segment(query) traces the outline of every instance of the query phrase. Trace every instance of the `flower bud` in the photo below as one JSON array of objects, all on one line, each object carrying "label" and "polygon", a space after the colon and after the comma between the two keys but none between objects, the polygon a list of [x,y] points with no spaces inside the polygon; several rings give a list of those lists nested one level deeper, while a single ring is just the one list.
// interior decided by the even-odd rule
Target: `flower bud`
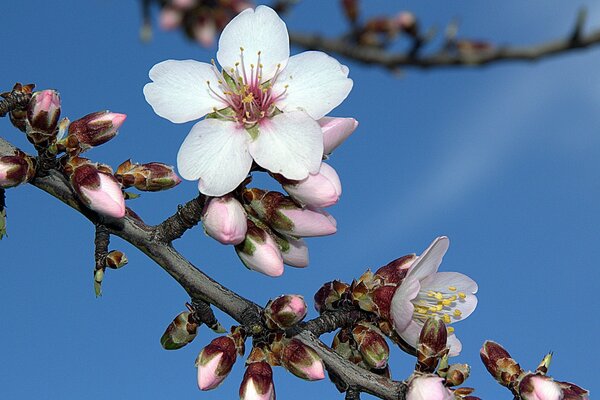
[{"label": "flower bud", "polygon": [[162,8],[162,9],[159,15],[159,24],[160,28],[166,31],[175,29],[180,26],[183,18],[183,13],[179,10],[172,7],[166,6]]},{"label": "flower bud", "polygon": [[378,269],[375,273],[376,277],[380,279],[384,284],[389,285],[399,285],[407,274],[410,267],[416,258],[417,258],[415,254],[410,254],[392,261],[386,265]]},{"label": "flower bud", "polygon": [[324,117],[317,121],[321,127],[323,133],[324,149],[324,154],[330,154],[334,150],[352,134],[358,125],[358,121],[352,118]]},{"label": "flower bud", "polygon": [[434,372],[438,365],[439,361],[447,352],[447,329],[442,319],[434,317],[429,317],[425,322],[421,330],[417,347],[417,364],[416,369],[421,372]]},{"label": "flower bud", "polygon": [[518,387],[518,392],[522,400],[561,400],[564,398],[560,384],[549,377],[541,375],[529,374],[524,377],[521,380]]},{"label": "flower bud", "polygon": [[492,341],[486,341],[480,351],[480,356],[489,373],[502,385],[507,387],[516,381],[516,380],[522,372],[520,366],[501,345]]},{"label": "flower bud", "polygon": [[324,379],[324,368],[322,360],[314,350],[307,346],[297,339],[292,339],[285,344],[282,353],[282,364],[284,368],[299,378],[311,381],[316,380]]},{"label": "flower bud", "polygon": [[271,366],[267,363],[263,361],[248,364],[240,387],[239,394],[240,400],[275,400],[275,392]]},{"label": "flower bud", "polygon": [[382,333],[374,326],[367,323],[361,322],[352,329],[352,335],[357,344],[363,359],[370,368],[382,369],[386,367],[389,357],[389,347]]},{"label": "flower bud", "polygon": [[327,207],[337,203],[342,193],[341,183],[339,177],[334,169],[326,163],[322,162],[318,174],[311,174],[303,180],[299,181],[285,181],[281,182],[284,188],[288,194],[301,204],[313,207]]},{"label": "flower bud", "polygon": [[303,239],[297,239],[283,235],[277,235],[273,237],[278,245],[281,252],[284,263],[290,266],[300,268],[308,267],[309,259],[308,247]]},{"label": "flower bud", "polygon": [[47,145],[49,140],[54,137],[61,111],[60,98],[58,92],[51,90],[44,90],[33,94],[27,109],[27,116],[26,127],[28,138],[36,145]]},{"label": "flower bud", "polygon": [[129,262],[126,256],[123,252],[117,250],[113,250],[107,254],[105,262],[105,266],[112,269],[118,269],[124,266]]},{"label": "flower bud", "polygon": [[196,322],[190,320],[191,313],[186,311],[181,313],[170,323],[160,340],[162,347],[166,350],[175,350],[183,347],[193,341],[197,334],[197,330],[199,326]]},{"label": "flower bud", "polygon": [[423,375],[421,376],[417,376],[410,380],[409,387],[406,396],[406,400],[453,400],[454,396],[450,390],[444,386],[443,378],[431,375]]},{"label": "flower bud", "polygon": [[105,269],[101,268],[100,269],[96,269],[94,272],[94,289],[96,297],[100,297],[102,294],[102,288],[101,288],[104,276]]},{"label": "flower bud", "polygon": [[316,293],[314,296],[315,309],[320,313],[337,309],[343,296],[348,293],[350,286],[343,282],[335,280],[324,284]]},{"label": "flower bud", "polygon": [[19,150],[15,150],[13,155],[0,157],[0,188],[4,189],[14,187],[27,182],[33,178],[35,174],[35,160]]},{"label": "flower bud", "polygon": [[466,381],[469,376],[470,372],[470,366],[467,364],[451,364],[446,373],[446,386],[458,386],[462,384]]},{"label": "flower bud", "polygon": [[275,230],[283,234],[298,237],[308,237],[329,235],[336,232],[336,222],[334,218],[327,213],[321,210],[313,210],[306,208],[300,208],[291,199],[278,192],[268,192],[258,189],[247,189],[243,192],[245,198],[261,220],[266,223]]},{"label": "flower bud", "polygon": [[243,242],[239,244],[235,247],[236,252],[242,262],[247,268],[273,277],[280,276],[283,272],[284,268],[282,255],[277,244],[267,231],[259,227],[251,220],[247,220],[247,233]]},{"label": "flower bud", "polygon": [[67,148],[71,149],[77,153],[82,152],[94,147],[104,144],[116,136],[118,130],[126,119],[126,115],[107,111],[101,111],[89,114],[79,119],[74,121],[69,125],[67,138],[65,140]]},{"label": "flower bud", "polygon": [[230,336],[222,336],[215,339],[201,351],[196,361],[196,365],[198,369],[198,385],[201,390],[210,390],[215,388],[220,385],[230,372],[237,358],[237,352],[235,342]]},{"label": "flower bud", "polygon": [[[73,188],[79,196],[80,199],[86,206],[100,214],[110,217],[117,218],[122,218],[125,214],[125,208],[124,197],[120,185],[113,176],[105,172],[99,171],[104,167],[84,161],[74,161],[75,166],[70,171],[70,181]],[[80,158],[76,158],[80,160],[85,160]]]},{"label": "flower bud", "polygon": [[125,187],[134,187],[142,191],[158,191],[170,189],[179,184],[181,180],[175,172],[173,167],[158,162],[154,162],[143,164],[136,164],[131,162],[131,160],[127,160],[120,165],[117,169],[115,176],[120,183]]},{"label": "flower bud", "polygon": [[202,212],[201,218],[206,234],[223,244],[230,244],[237,245],[243,243],[248,229],[248,223],[246,219],[246,213],[242,205],[234,198],[230,196],[223,196],[209,199],[206,203]]},{"label": "flower bud", "polygon": [[307,312],[307,307],[303,297],[299,295],[282,295],[273,300],[269,301],[264,311],[265,321],[269,329],[284,329],[292,326],[303,320]]}]

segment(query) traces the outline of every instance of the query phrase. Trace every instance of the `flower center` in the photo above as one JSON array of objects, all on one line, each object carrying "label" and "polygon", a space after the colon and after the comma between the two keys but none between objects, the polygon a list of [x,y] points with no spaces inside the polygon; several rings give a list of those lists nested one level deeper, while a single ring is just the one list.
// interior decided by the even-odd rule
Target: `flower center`
[{"label": "flower center", "polygon": [[281,93],[275,94],[272,89],[281,71],[281,65],[278,64],[274,76],[267,81],[263,81],[263,65],[261,61],[261,50],[257,54],[256,63],[248,64],[244,56],[244,49],[240,47],[240,61],[235,64],[235,68],[231,68],[227,71],[223,70],[219,71],[213,59],[213,69],[217,77],[219,92],[211,88],[209,80],[207,83],[213,96],[229,106],[221,110],[212,109],[218,118],[236,122],[249,130],[264,118],[270,118],[280,111],[275,106],[276,101],[286,95],[287,88]]},{"label": "flower center", "polygon": [[[417,297],[412,301],[414,305],[414,318],[423,322],[430,317],[437,317],[442,319],[446,325],[461,319],[462,314],[461,310],[457,308],[458,304],[464,302],[467,296],[464,292],[459,291],[453,286],[449,286],[446,290],[442,291],[422,290],[418,293]],[[449,333],[453,331],[453,328],[448,328]]]}]

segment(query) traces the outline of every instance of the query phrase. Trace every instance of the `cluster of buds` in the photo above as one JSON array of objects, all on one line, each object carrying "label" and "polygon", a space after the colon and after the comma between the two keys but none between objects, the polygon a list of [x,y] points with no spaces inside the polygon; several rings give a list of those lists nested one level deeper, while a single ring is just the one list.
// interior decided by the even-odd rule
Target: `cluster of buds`
[{"label": "cluster of buds", "polygon": [[551,353],[544,356],[542,360],[534,372],[528,371],[524,371],[520,366],[501,345],[492,341],[486,341],[480,351],[481,359],[489,373],[503,386],[507,387],[516,397],[525,400],[588,400],[590,392],[572,383],[557,381],[546,375],[548,371],[552,355]]},{"label": "cluster of buds", "polygon": [[[280,276],[284,270],[284,264],[295,267],[306,267],[309,261],[308,250],[303,238],[330,235],[337,231],[335,218],[322,209],[338,202],[342,191],[339,177],[333,168],[323,161],[319,172],[299,181],[288,180],[278,175],[272,175],[280,183],[289,196],[279,192],[243,187],[222,197],[211,198],[206,201],[201,217],[206,234],[223,244],[235,246],[236,252],[245,266],[250,269],[271,276]],[[319,121],[323,133],[325,158],[357,128],[357,121],[351,118],[341,118],[325,117]]]},{"label": "cluster of buds", "polygon": [[159,24],[160,28],[167,31],[182,28],[190,39],[194,40],[204,47],[208,47],[213,46],[217,34],[222,31],[229,21],[239,13],[245,9],[254,6],[251,2],[244,0],[219,0],[215,1],[197,0],[171,0],[162,2],[159,18]]}]

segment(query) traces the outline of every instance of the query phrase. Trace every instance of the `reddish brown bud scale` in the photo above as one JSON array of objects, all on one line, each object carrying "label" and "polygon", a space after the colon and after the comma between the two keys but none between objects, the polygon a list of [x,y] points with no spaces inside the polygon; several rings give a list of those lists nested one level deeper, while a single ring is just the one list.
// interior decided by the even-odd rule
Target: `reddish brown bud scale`
[{"label": "reddish brown bud scale", "polygon": [[143,164],[133,164],[131,160],[127,160],[118,167],[115,176],[120,183],[125,187],[134,187],[142,191],[157,191],[166,190],[174,187],[179,184],[181,180],[174,171],[173,167],[162,163],[154,162]]},{"label": "reddish brown bud scale", "polygon": [[92,113],[72,122],[69,126],[68,131],[68,135],[64,143],[71,153],[76,154],[105,143],[114,138],[126,118],[126,114],[119,114],[108,111],[101,111]]},{"label": "reddish brown bud scale", "polygon": [[381,279],[385,285],[396,285],[400,284],[408,272],[409,267],[416,258],[416,254],[409,254],[392,261],[386,265],[380,268],[375,272],[375,276]]},{"label": "reddish brown bud scale", "polygon": [[171,322],[165,331],[160,340],[162,347],[167,350],[175,350],[183,347],[193,341],[197,334],[198,324],[190,321],[190,312],[182,312]]},{"label": "reddish brown bud scale", "polygon": [[466,381],[470,374],[470,366],[466,364],[454,364],[450,365],[446,374],[446,386],[458,386],[462,384]]},{"label": "reddish brown bud scale", "polygon": [[214,339],[201,351],[196,361],[196,365],[198,368],[198,385],[201,390],[208,390],[216,388],[227,376],[230,372],[237,358],[237,350],[235,340],[230,336],[222,336]]},{"label": "reddish brown bud scale", "polygon": [[116,269],[120,268],[124,266],[129,262],[126,256],[123,252],[117,250],[113,250],[107,254],[105,262],[105,266],[112,269]]},{"label": "reddish brown bud scale", "polygon": [[324,378],[324,367],[321,359],[313,349],[307,346],[297,339],[291,339],[283,347],[281,358],[281,364],[290,372],[299,378],[312,381],[313,380],[319,380]]},{"label": "reddish brown bud scale", "polygon": [[361,322],[352,329],[352,336],[354,340],[358,345],[358,349],[364,361],[370,368],[381,369],[386,367],[389,357],[390,349],[382,333],[374,326],[367,323]]},{"label": "reddish brown bud scale", "polygon": [[33,94],[27,108],[26,131],[28,139],[37,147],[47,147],[55,141],[56,135],[56,130],[61,110],[59,93],[53,90],[44,90]]},{"label": "reddish brown bud scale", "polygon": [[337,307],[339,302],[346,293],[348,293],[350,286],[342,281],[335,281],[327,282],[318,290],[314,296],[315,309],[320,313],[329,310],[335,310]]},{"label": "reddish brown bud scale", "polygon": [[486,341],[480,351],[480,356],[489,373],[502,385],[507,387],[512,385],[523,371],[520,366],[501,345],[492,341]]},{"label": "reddish brown bud scale", "polygon": [[249,363],[243,377],[239,392],[240,400],[275,400],[275,391],[271,366],[262,360],[261,362]]},{"label": "reddish brown bud scale", "polygon": [[283,329],[291,327],[304,319],[307,312],[307,306],[302,296],[298,295],[283,295],[269,302],[265,308],[264,315],[267,326],[271,329]]},{"label": "reddish brown bud scale", "polygon": [[35,160],[19,150],[15,150],[13,155],[5,156],[0,157],[0,188],[5,189],[17,186],[27,182],[35,176],[36,169],[35,168]]}]

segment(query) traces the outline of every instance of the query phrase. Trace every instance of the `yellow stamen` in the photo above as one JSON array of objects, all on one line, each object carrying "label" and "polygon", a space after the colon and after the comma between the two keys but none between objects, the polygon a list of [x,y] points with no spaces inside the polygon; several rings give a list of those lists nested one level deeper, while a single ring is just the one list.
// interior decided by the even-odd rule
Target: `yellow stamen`
[{"label": "yellow stamen", "polygon": [[449,316],[445,314],[444,316],[443,314],[443,319],[444,323],[448,324],[452,321],[451,320]]},{"label": "yellow stamen", "polygon": [[451,291],[455,291],[458,289],[454,286],[450,286],[447,288]]},{"label": "yellow stamen", "polygon": [[459,309],[455,309],[453,313],[455,317],[459,317],[463,314],[462,313]]},{"label": "yellow stamen", "polygon": [[463,292],[459,292],[458,295],[461,299],[465,299],[466,298],[466,294]]}]

